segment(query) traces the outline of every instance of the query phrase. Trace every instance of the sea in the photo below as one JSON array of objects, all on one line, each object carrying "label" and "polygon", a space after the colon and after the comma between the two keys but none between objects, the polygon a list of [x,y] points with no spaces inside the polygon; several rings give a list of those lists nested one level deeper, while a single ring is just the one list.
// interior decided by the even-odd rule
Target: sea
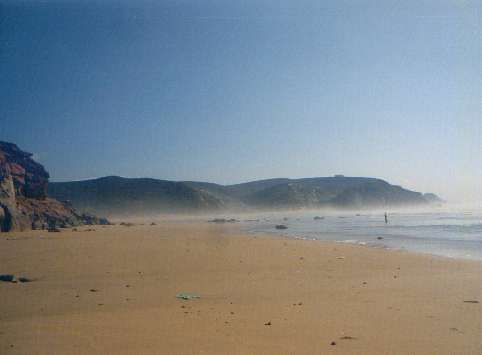
[{"label": "sea", "polygon": [[[300,239],[331,241],[364,245],[373,247],[411,251],[453,258],[458,258],[482,260],[482,210],[463,210],[459,211],[387,212],[388,223],[385,222],[385,211],[365,213],[352,212],[348,213],[311,211],[260,213],[241,220],[240,226],[244,232],[258,234],[271,234]],[[284,225],[288,229],[276,229],[276,225]]]}]

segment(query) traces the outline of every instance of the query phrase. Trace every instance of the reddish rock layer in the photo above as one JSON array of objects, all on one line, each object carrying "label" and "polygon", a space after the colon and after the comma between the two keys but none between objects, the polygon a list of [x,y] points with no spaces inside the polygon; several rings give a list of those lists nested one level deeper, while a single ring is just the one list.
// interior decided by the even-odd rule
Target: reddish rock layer
[{"label": "reddish rock layer", "polygon": [[99,219],[93,216],[80,215],[67,203],[61,202],[47,197],[47,188],[49,175],[42,165],[32,160],[32,154],[20,150],[15,144],[0,141],[0,232],[33,229],[52,229],[83,224],[90,224],[109,223],[105,220]]}]

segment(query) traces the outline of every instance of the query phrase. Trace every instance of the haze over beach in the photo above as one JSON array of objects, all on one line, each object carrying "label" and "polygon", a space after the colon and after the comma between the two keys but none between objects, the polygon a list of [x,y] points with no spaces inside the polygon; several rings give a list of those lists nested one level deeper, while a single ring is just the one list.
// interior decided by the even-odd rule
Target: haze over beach
[{"label": "haze over beach", "polygon": [[0,238],[0,354],[482,354],[482,127],[480,26],[482,3],[474,1],[293,1],[91,0],[5,0],[0,3]]}]

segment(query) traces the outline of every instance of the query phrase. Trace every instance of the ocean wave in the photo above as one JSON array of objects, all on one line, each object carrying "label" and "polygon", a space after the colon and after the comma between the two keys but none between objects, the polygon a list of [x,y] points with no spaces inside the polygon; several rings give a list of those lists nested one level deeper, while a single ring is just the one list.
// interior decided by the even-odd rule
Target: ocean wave
[{"label": "ocean wave", "polygon": [[471,233],[469,234],[476,233],[482,233],[482,223],[478,223],[476,224],[468,224],[462,225],[446,224],[412,225],[395,225],[387,226],[387,228],[392,229],[411,230],[415,230],[420,231],[429,230],[450,232]]}]

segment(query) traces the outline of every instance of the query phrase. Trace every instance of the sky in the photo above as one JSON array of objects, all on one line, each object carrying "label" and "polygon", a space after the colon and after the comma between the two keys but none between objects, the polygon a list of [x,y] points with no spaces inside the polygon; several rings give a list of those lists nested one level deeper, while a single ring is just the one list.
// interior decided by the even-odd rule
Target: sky
[{"label": "sky", "polygon": [[228,184],[273,177],[307,177],[335,175],[378,177],[416,191],[433,192],[450,201],[482,203],[482,48],[481,44],[482,2],[457,0],[412,1],[311,1],[255,0],[157,1],[71,0],[43,1],[1,0],[0,5],[0,140],[15,142],[46,167],[53,181],[78,180],[109,175],[207,181]]}]

